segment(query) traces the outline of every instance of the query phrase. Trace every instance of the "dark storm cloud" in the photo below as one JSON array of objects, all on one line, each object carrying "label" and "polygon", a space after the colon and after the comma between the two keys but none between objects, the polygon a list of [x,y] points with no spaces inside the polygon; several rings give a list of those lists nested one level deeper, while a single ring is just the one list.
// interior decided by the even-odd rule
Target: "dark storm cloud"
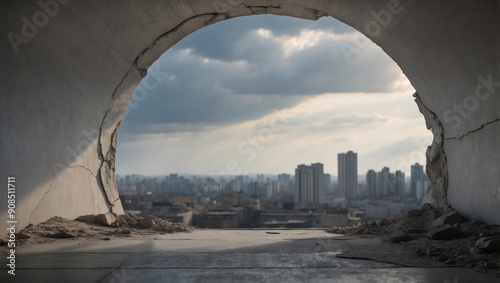
[{"label": "dark storm cloud", "polygon": [[[282,43],[283,36],[298,36],[303,29],[326,31],[345,34],[354,30],[332,19],[324,19],[316,22],[282,17],[261,16],[242,18],[209,26],[189,36],[170,50],[156,62],[162,72],[170,77],[153,89],[147,92],[147,97],[134,107],[129,107],[128,115],[121,127],[122,133],[162,133],[192,131],[203,131],[204,127],[230,124],[255,119],[267,114],[274,110],[292,107],[312,95],[340,92],[382,92],[390,90],[390,84],[398,75],[398,70],[394,68],[390,59],[372,48],[367,48],[359,56],[359,60],[354,60],[348,63],[337,41],[330,38],[320,41],[316,46],[292,53],[288,57],[284,54]],[[265,28],[271,32],[270,39],[259,36],[255,31],[260,28]]]},{"label": "dark storm cloud", "polygon": [[196,32],[196,34],[187,37],[173,47],[174,50],[190,48],[197,54],[203,57],[226,60],[234,60],[239,57],[237,52],[234,49],[234,43],[243,39],[249,32],[262,28],[270,30],[276,36],[287,36],[299,34],[301,30],[306,29],[319,30],[333,32],[340,34],[354,32],[354,29],[336,20],[325,17],[315,21],[298,19],[284,16],[278,16],[260,15],[258,16],[250,16],[231,19],[223,22],[208,26]]}]

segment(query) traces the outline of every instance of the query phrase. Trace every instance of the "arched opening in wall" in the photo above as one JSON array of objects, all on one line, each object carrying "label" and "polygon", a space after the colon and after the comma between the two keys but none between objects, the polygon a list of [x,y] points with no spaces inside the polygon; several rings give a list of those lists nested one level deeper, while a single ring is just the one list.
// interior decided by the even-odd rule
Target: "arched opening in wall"
[{"label": "arched opening in wall", "polygon": [[[130,101],[118,132],[117,171],[117,184],[125,210],[179,221],[179,208],[183,213],[183,221],[212,228],[286,226],[302,221],[302,227],[318,227],[353,224],[345,219],[345,223],[333,218],[331,223],[325,220],[303,221],[302,216],[310,211],[333,213],[361,212],[364,220],[391,216],[419,206],[426,187],[425,169],[413,164],[425,165],[425,150],[432,140],[432,134],[426,130],[424,120],[412,98],[414,90],[395,62],[378,47],[356,30],[332,18],[323,18],[313,21],[267,15],[261,15],[228,20],[202,29],[187,37],[170,49],[152,65]],[[236,222],[236,215],[245,215],[245,209],[259,210],[261,218]],[[311,174],[311,183],[300,185],[302,173],[306,175]],[[318,171],[311,164],[322,163],[323,169]],[[296,211],[296,219],[288,217],[292,211]],[[282,211],[288,212],[286,217],[279,216]]]}]

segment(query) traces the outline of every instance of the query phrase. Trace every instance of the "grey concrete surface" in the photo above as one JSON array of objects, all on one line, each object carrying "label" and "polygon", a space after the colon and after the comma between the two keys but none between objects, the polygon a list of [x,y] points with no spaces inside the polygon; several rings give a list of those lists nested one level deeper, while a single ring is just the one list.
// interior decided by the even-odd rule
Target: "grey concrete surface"
[{"label": "grey concrete surface", "polygon": [[[464,216],[490,223],[500,224],[500,177],[498,173],[500,120],[499,86],[500,68],[499,2],[489,0],[469,1],[361,0],[357,1],[327,0],[319,1],[285,0],[152,0],[146,1],[124,0],[72,0],[22,1],[8,0],[0,2],[0,67],[0,124],[2,128],[0,142],[0,170],[2,178],[11,175],[17,176],[17,204],[18,228],[39,223],[55,216],[73,219],[81,215],[100,213],[109,211],[122,212],[114,177],[114,156],[116,149],[116,130],[134,90],[145,71],[161,54],[187,35],[208,25],[230,18],[258,14],[273,14],[304,18],[313,20],[323,16],[332,16],[357,29],[381,47],[401,68],[417,91],[428,123],[434,134],[433,147],[428,156],[434,165],[429,167],[433,184],[428,196],[439,204],[451,204]],[[5,234],[7,201],[0,201],[0,234]]]},{"label": "grey concrete surface", "polygon": [[[321,230],[197,230],[193,233],[165,235],[147,239],[94,240],[86,241],[77,240],[59,241],[54,244],[28,246],[18,249],[18,262],[15,276],[7,275],[3,257],[0,278],[0,282],[177,282],[385,282],[485,282],[499,282],[499,280],[470,270],[459,268],[409,268],[393,264],[364,260],[336,258],[339,252],[355,248],[359,245],[374,245],[373,240],[358,239],[354,241],[346,241],[341,239],[340,235],[329,234]],[[280,234],[267,234],[268,231],[277,232]]]}]

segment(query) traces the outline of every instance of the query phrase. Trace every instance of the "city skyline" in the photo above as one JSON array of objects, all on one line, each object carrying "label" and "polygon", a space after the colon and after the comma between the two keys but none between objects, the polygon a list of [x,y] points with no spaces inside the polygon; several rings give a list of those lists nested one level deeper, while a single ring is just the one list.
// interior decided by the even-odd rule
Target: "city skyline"
[{"label": "city skyline", "polygon": [[[315,163],[308,165],[302,164],[296,165],[295,174],[284,173],[277,175],[258,174],[254,176],[245,175],[225,176],[185,176],[176,173],[155,177],[148,177],[136,175],[117,176],[118,186],[122,188],[122,192],[145,195],[149,194],[158,195],[179,194],[179,195],[194,194],[220,193],[224,194],[233,193],[243,193],[248,196],[285,199],[296,204],[296,208],[302,208],[327,204],[348,207],[360,205],[359,199],[380,199],[400,201],[407,199],[420,201],[429,183],[427,177],[418,163],[411,166],[415,175],[405,179],[405,174],[398,169],[392,174],[389,168],[385,167],[380,171],[368,170],[365,181],[355,177],[356,169],[356,153],[350,151],[346,153],[339,153],[338,160],[343,169],[339,170],[344,176],[337,182],[332,180],[331,175],[323,171],[323,164]],[[134,183],[140,184],[140,187],[129,186]],[[412,189],[417,182],[417,193]],[[124,192],[123,186],[128,187]]]},{"label": "city skyline", "polygon": [[337,172],[336,153],[354,149],[362,161],[359,165],[360,172],[385,166],[409,172],[411,163],[425,163],[425,150],[432,140],[432,133],[426,129],[424,120],[412,98],[413,88],[399,68],[382,50],[355,30],[331,18],[325,18],[315,21],[269,16],[256,16],[227,21],[206,27],[185,38],[164,54],[151,68],[132,99],[119,129],[116,168],[117,174],[132,174],[156,175],[174,171],[193,174],[218,174],[225,171],[238,174],[293,172],[296,164],[324,163],[325,172]]}]

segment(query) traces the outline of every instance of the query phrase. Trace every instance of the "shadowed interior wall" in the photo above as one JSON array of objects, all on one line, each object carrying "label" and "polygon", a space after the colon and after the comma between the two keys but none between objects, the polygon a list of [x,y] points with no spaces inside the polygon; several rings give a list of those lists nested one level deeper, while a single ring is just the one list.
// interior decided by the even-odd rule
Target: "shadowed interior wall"
[{"label": "shadowed interior wall", "polygon": [[[5,188],[8,175],[16,175],[16,215],[19,228],[38,223],[56,215],[72,219],[80,215],[110,211],[122,213],[114,175],[114,161],[117,128],[135,88],[145,74],[148,67],[165,51],[187,35],[203,27],[229,18],[257,14],[277,14],[309,19],[331,16],[355,28],[379,45],[401,68],[417,91],[416,101],[435,137],[427,152],[427,170],[432,182],[424,200],[438,206],[450,204],[466,216],[490,223],[500,224],[500,153],[498,149],[500,105],[500,53],[499,34],[500,22],[498,1],[435,1],[311,0],[307,1],[239,0],[206,1],[202,0],[149,0],[145,1],[121,0],[42,0],[38,1],[4,1],[0,3],[1,30],[0,51],[1,130],[0,149],[0,167]],[[7,203],[2,196],[0,204],[1,219],[7,219]],[[1,233],[5,235],[6,221],[1,221]]]}]

